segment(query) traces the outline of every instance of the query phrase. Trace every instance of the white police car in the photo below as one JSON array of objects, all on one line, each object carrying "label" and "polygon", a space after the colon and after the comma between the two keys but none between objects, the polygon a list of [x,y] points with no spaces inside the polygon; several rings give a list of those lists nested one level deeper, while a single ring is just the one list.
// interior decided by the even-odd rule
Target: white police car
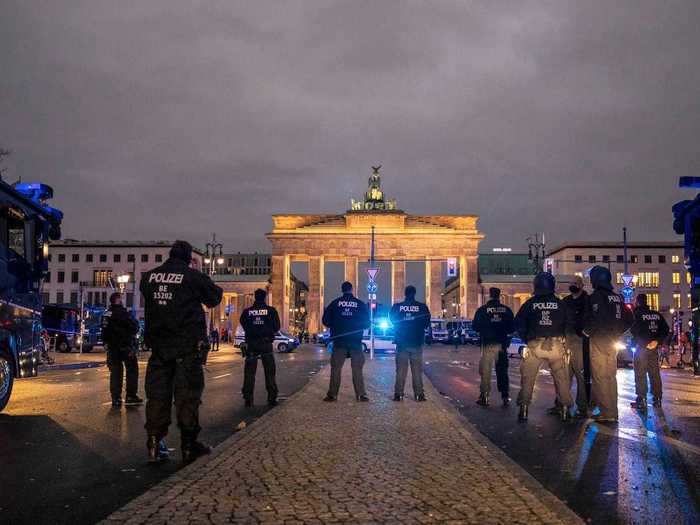
[{"label": "white police car", "polygon": [[[282,353],[289,353],[294,351],[298,347],[300,343],[298,339],[287,333],[279,330],[276,335],[273,342],[273,349]],[[245,332],[241,325],[239,325],[236,330],[234,337],[234,347],[241,349],[241,353],[243,352],[245,345]]]},{"label": "white police car", "polygon": [[523,349],[527,346],[525,342],[521,339],[517,337],[512,337],[509,347],[507,349],[507,353],[508,357],[522,357],[522,353]]}]

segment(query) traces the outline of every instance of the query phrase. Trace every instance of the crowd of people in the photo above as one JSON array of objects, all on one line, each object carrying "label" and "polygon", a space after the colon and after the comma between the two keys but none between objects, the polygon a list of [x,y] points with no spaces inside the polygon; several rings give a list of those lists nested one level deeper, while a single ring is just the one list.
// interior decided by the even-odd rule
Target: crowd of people
[{"label": "crowd of people", "polygon": [[[500,289],[490,288],[488,301],[474,313],[473,328],[481,339],[479,405],[489,407],[494,367],[498,392],[504,405],[510,404],[507,346],[515,333],[525,342],[520,368],[521,384],[517,400],[519,420],[526,422],[538,373],[543,366],[549,366],[557,394],[552,411],[564,420],[593,417],[600,422],[615,423],[618,418],[617,389],[617,346],[623,333],[630,329],[635,346],[634,363],[637,399],[632,407],[646,412],[649,382],[655,406],[661,404],[662,394],[658,352],[669,335],[669,328],[662,315],[648,307],[646,295],[640,293],[632,310],[613,289],[609,269],[596,265],[590,272],[591,292],[585,291],[583,278],[575,278],[569,288],[570,294],[561,300],[555,293],[555,276],[543,271],[533,279],[533,295],[515,313],[500,301]],[[208,276],[191,267],[192,246],[183,241],[176,241],[166,262],[141,276],[140,290],[145,299],[145,343],[151,351],[145,376],[147,450],[149,462],[158,463],[169,456],[164,440],[169,428],[173,401],[180,433],[183,461],[190,462],[212,449],[199,440],[199,408],[204,387],[203,365],[210,350],[217,351],[223,335],[217,330],[208,330],[203,305],[211,309],[221,302],[223,292]],[[351,282],[343,282],[340,295],[325,308],[321,321],[330,331],[330,382],[324,402],[337,402],[344,363],[350,358],[356,401],[370,402],[364,383],[363,369],[365,361],[362,338],[371,321],[368,305],[354,295]],[[409,368],[415,402],[427,401],[423,386],[423,346],[431,315],[427,305],[416,300],[416,287],[406,286],[404,300],[393,305],[389,315],[394,328],[396,348],[396,368],[393,401],[402,402]],[[246,407],[253,407],[257,361],[262,361],[269,406],[277,405],[276,366],[273,351],[273,340],[281,326],[277,310],[266,303],[266,290],[256,290],[254,304],[242,311],[239,321],[245,333],[243,395]],[[121,407],[123,376],[127,375],[125,405],[143,404],[137,393],[138,367],[134,337],[140,327],[123,306],[119,292],[110,297],[110,307],[104,318],[103,337],[106,344],[113,407]],[[577,384],[575,396],[571,392],[574,378]]]}]

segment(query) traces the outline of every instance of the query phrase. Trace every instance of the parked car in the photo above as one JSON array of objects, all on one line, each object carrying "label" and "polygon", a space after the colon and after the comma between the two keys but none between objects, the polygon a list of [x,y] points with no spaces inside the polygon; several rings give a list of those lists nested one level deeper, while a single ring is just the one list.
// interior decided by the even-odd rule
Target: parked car
[{"label": "parked car", "polygon": [[[374,348],[375,352],[396,352],[396,346],[393,334],[384,335],[375,333],[374,338]],[[371,343],[370,339],[369,330],[365,330],[362,341],[362,345],[363,349],[366,353],[370,353],[370,347]]]},{"label": "parked car", "polygon": [[325,330],[321,332],[320,332],[315,335],[315,341],[316,343],[324,346],[328,345],[328,344],[330,340],[330,332],[329,330]]},{"label": "parked car", "polygon": [[518,337],[512,337],[509,347],[507,349],[507,353],[508,357],[522,357],[522,352],[526,345],[524,341]]},{"label": "parked car", "polygon": [[634,355],[637,350],[632,339],[631,333],[629,331],[624,333],[621,339],[615,344],[615,348],[617,351],[617,366],[620,368],[627,368],[633,365],[634,359]]},{"label": "parked car", "polygon": [[[298,347],[300,343],[298,339],[287,333],[279,330],[276,335],[273,342],[273,349],[281,353],[291,353]],[[245,348],[245,332],[241,325],[238,325],[234,338],[234,347],[241,349],[242,356]]]}]

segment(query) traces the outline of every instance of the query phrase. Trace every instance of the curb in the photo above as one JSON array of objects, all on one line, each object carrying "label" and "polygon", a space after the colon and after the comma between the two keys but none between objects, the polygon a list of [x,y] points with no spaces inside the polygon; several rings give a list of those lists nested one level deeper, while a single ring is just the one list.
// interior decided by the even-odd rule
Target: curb
[{"label": "curb", "polygon": [[44,372],[66,370],[85,369],[92,368],[96,368],[106,366],[106,362],[79,362],[77,363],[61,364],[41,365],[40,364],[38,368],[39,372]]}]

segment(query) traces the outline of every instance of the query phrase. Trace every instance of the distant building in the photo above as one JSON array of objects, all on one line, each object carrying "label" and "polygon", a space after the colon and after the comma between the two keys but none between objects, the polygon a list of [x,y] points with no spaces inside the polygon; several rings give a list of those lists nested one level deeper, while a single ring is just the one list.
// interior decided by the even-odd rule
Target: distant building
[{"label": "distant building", "polygon": [[[685,312],[685,318],[689,320],[691,277],[683,263],[683,242],[628,242],[628,272],[636,278],[635,294],[646,293],[651,307],[667,315],[671,309]],[[550,251],[547,257],[553,273],[557,276],[579,275],[587,277],[587,270],[596,265],[609,267],[613,277],[613,283],[618,289],[623,285],[624,259],[623,244],[619,242],[577,242],[573,241],[562,245]]]},{"label": "distant building", "polygon": [[[126,284],[124,302],[126,307],[133,310],[138,318],[143,317],[143,302],[138,291],[138,284],[143,273],[161,264],[167,259],[173,241],[88,241],[66,239],[50,243],[49,251],[49,268],[41,289],[43,303],[69,304],[79,307],[81,302],[91,305],[107,305],[109,296],[113,291],[118,290],[117,276],[128,275],[130,281]],[[193,254],[195,265],[201,269],[201,252],[197,250]]]},{"label": "distant building", "polygon": [[222,256],[224,260],[223,268],[218,268],[217,273],[233,275],[249,275],[268,276],[271,272],[271,254],[267,253],[238,253],[232,254],[225,254]]}]

